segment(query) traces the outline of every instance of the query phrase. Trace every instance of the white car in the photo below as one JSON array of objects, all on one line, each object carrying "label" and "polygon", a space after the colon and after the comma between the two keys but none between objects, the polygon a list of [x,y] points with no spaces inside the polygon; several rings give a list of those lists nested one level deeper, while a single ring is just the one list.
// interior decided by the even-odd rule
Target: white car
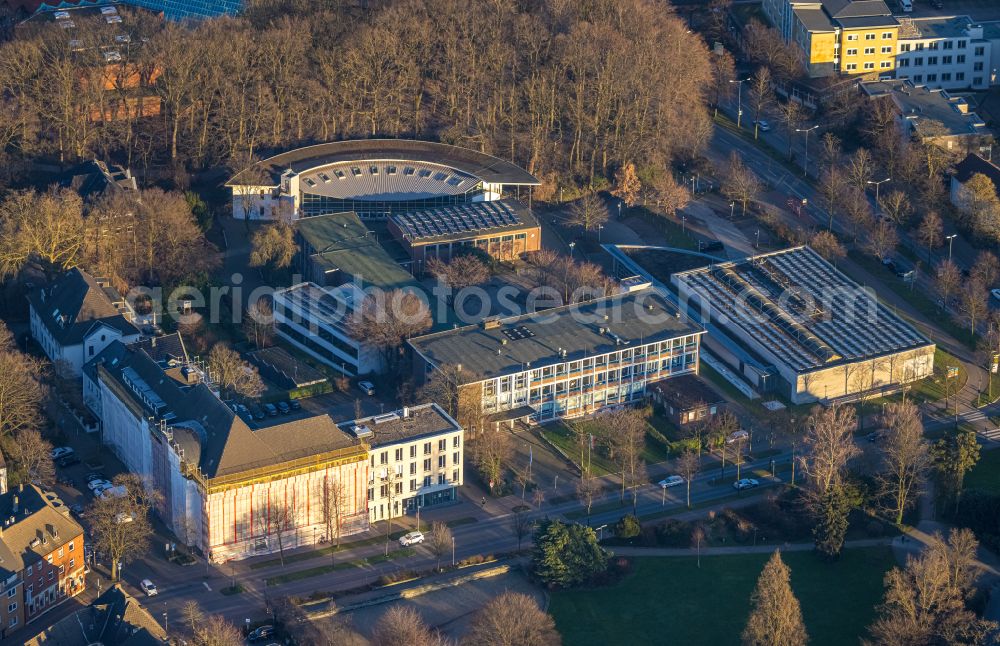
[{"label": "white car", "polygon": [[408,546],[422,543],[425,539],[423,533],[418,531],[414,531],[406,534],[399,539],[400,546]]},{"label": "white car", "polygon": [[96,494],[98,489],[104,489],[109,488],[114,485],[108,480],[96,479],[88,482],[87,486],[90,490]]},{"label": "white car", "polygon": [[729,435],[726,440],[726,444],[732,444],[736,442],[741,440],[745,440],[749,438],[749,433],[745,430],[741,429]]},{"label": "white car", "polygon": [[54,460],[74,453],[74,449],[70,447],[58,447],[51,450],[50,457]]},{"label": "white car", "polygon": [[745,489],[751,489],[759,486],[759,482],[755,479],[745,478],[737,481],[733,483],[733,486],[736,490],[741,491]]},{"label": "white car", "polygon": [[374,384],[368,381],[359,381],[358,384],[358,388],[367,395],[372,396],[375,394],[375,389]]},{"label": "white car", "polygon": [[1000,288],[995,288],[990,290],[991,295],[998,300],[1000,300]]},{"label": "white car", "polygon": [[678,475],[671,475],[666,478],[658,483],[660,487],[665,488],[677,486],[681,485],[685,483],[685,479]]},{"label": "white car", "polygon": [[140,583],[140,587],[147,596],[155,596],[159,593],[155,585],[151,580],[147,579],[143,579]]},{"label": "white car", "polygon": [[754,122],[761,131],[768,131],[771,129],[769,123],[765,120],[759,120]]}]

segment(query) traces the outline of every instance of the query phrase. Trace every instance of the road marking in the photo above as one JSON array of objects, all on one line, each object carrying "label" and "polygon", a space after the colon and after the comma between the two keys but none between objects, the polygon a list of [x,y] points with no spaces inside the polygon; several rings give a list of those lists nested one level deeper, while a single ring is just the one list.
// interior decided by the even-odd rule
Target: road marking
[{"label": "road marking", "polygon": [[204,581],[202,582],[205,588],[210,592],[212,591],[211,587],[205,582]]}]

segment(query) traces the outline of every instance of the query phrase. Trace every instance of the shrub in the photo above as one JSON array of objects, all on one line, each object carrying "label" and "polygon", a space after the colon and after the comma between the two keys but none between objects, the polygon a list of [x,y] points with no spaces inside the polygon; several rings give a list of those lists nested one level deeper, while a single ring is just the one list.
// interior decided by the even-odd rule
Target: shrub
[{"label": "shrub", "polygon": [[674,519],[670,519],[656,526],[655,531],[657,544],[670,547],[688,547],[691,539],[691,529],[688,523]]},{"label": "shrub", "polygon": [[630,514],[622,517],[614,527],[615,536],[624,539],[633,538],[640,535],[642,528],[641,523],[635,515]]},{"label": "shrub", "polygon": [[568,525],[558,521],[544,521],[538,525],[534,539],[535,546],[532,555],[532,572],[544,583],[553,587],[569,587],[593,580],[607,570],[609,553],[598,544],[597,537],[592,528],[577,524]]}]

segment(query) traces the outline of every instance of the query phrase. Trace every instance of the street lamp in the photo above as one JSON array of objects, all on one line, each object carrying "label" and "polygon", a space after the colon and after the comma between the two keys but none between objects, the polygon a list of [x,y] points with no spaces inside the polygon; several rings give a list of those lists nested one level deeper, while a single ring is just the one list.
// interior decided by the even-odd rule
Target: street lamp
[{"label": "street lamp", "polygon": [[687,216],[683,215],[681,216],[682,222],[682,233],[686,233],[686,217]]},{"label": "street lamp", "polygon": [[575,247],[576,243],[571,241],[568,245],[570,250],[571,258],[572,260],[573,256],[573,251]]},{"label": "street lamp", "polygon": [[957,234],[953,234],[945,237],[948,240],[949,244],[949,255],[948,257],[950,262],[952,259],[952,251],[953,241],[957,236]]},{"label": "street lamp", "polygon": [[756,239],[755,248],[759,248],[759,239],[760,231],[758,228],[755,233]]},{"label": "street lamp", "polygon": [[619,220],[621,219],[623,203],[620,200],[617,205],[618,212],[618,216]]},{"label": "street lamp", "polygon": [[819,123],[809,128],[803,129],[796,128],[796,132],[805,132],[805,151],[803,168],[804,172],[804,175],[808,176],[808,141],[809,139],[808,134],[813,130],[819,127]]},{"label": "street lamp", "polygon": [[741,126],[742,108],[741,97],[741,93],[742,83],[750,80],[750,76],[746,78],[741,80],[729,80],[729,83],[736,83],[738,87],[738,104],[737,127],[740,128]]},{"label": "street lamp", "polygon": [[452,562],[453,568],[455,565],[455,538],[456,537],[452,536]]},{"label": "street lamp", "polygon": [[731,220],[733,219],[734,215],[735,200],[730,202],[731,212]]},{"label": "street lamp", "polygon": [[872,184],[876,186],[875,192],[876,202],[876,209],[880,209],[879,196],[879,188],[881,184],[887,182],[892,179],[888,177],[884,179],[876,182],[870,180],[865,183],[870,185]]},{"label": "street lamp", "polygon": [[604,227],[602,224],[598,224],[598,237],[599,245],[601,242],[601,232]]}]

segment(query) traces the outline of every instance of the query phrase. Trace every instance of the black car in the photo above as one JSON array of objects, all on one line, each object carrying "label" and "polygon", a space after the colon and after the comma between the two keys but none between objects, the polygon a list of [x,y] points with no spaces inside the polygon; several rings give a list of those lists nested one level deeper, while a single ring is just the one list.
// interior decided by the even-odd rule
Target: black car
[{"label": "black car", "polygon": [[943,9],[943,4],[942,0],[929,0],[929,4],[935,9],[939,10]]},{"label": "black car", "polygon": [[254,405],[249,408],[251,414],[254,419],[259,421],[264,419],[266,415],[264,411],[261,407]]},{"label": "black car", "polygon": [[285,401],[279,401],[276,405],[280,413],[285,414],[289,413],[291,410],[289,403]]},{"label": "black car", "polygon": [[289,402],[290,408],[293,410],[300,410],[301,408],[301,403],[296,399],[291,399]]},{"label": "black car", "polygon": [[705,252],[720,251],[724,250],[724,246],[722,242],[718,240],[711,241],[700,241],[698,243],[700,251]]},{"label": "black car", "polygon": [[264,409],[269,416],[274,416],[278,415],[278,408],[274,404],[270,403],[264,404]]},{"label": "black car", "polygon": [[82,461],[74,454],[69,454],[58,459],[56,463],[59,467],[64,468],[74,465],[78,464]]}]

